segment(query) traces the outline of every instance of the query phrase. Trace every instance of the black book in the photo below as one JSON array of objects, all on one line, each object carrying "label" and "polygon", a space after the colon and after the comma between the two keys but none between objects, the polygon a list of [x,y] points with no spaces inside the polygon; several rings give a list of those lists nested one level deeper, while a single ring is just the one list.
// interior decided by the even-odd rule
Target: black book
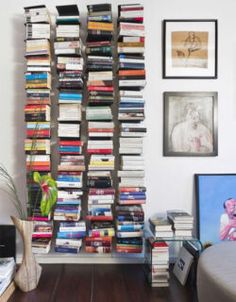
[{"label": "black book", "polygon": [[46,8],[46,6],[44,5],[38,5],[36,6],[30,6],[24,7],[25,12],[27,12],[31,9],[37,9],[42,8]]},{"label": "black book", "polygon": [[107,11],[111,11],[111,4],[105,3],[103,4],[99,4],[87,5],[88,12],[98,12]]},{"label": "black book", "polygon": [[59,6],[56,6],[59,16],[79,16],[79,10],[77,5],[63,5]]},{"label": "black book", "polygon": [[88,179],[87,184],[88,187],[91,188],[108,188],[112,186],[112,184],[111,180],[102,180],[96,179],[98,180],[92,179]]}]

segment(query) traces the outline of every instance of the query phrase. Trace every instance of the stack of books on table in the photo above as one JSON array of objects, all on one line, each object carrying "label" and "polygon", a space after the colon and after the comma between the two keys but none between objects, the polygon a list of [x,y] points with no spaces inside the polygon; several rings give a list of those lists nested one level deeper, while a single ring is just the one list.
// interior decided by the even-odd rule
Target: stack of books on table
[{"label": "stack of books on table", "polygon": [[34,221],[34,224],[32,238],[32,249],[33,253],[39,253],[44,254],[49,252],[51,246],[51,242],[53,233],[53,225],[52,221]]},{"label": "stack of books on table", "polygon": [[146,246],[146,254],[148,266],[147,272],[148,280],[151,286],[154,287],[168,287],[169,285],[169,248],[166,242],[164,241],[154,241],[152,237],[151,237],[147,239]]},{"label": "stack of books on table", "polygon": [[88,32],[86,44],[87,66],[87,90],[88,98],[86,112],[86,119],[88,122],[88,135],[87,152],[89,160],[87,184],[89,188],[88,201],[88,208],[87,219],[89,223],[88,235],[85,244],[85,251],[92,253],[110,253],[112,248],[112,238],[114,235],[113,210],[115,191],[112,186],[112,171],[114,170],[115,160],[113,153],[113,138],[114,126],[112,108],[114,97],[113,68],[113,35],[114,29],[112,21],[112,15],[111,4],[102,4],[87,5],[88,13],[87,24]]},{"label": "stack of books on table", "polygon": [[174,232],[175,236],[187,237],[191,237],[192,235],[193,225],[194,221],[193,216],[186,212],[187,211],[179,210],[170,210],[168,211],[167,212],[167,216],[169,220],[172,225],[172,228]]},{"label": "stack of books on table", "polygon": [[13,279],[15,272],[16,265],[13,257],[8,257],[4,258],[0,258],[0,299],[1,301],[5,301],[6,300],[1,300],[1,297],[4,292],[10,284]]},{"label": "stack of books on table", "polygon": [[167,218],[163,216],[154,216],[149,219],[149,226],[155,238],[161,238],[159,237],[165,238],[165,237],[169,238],[173,237],[172,225],[171,224]]},{"label": "stack of books on table", "polygon": [[79,253],[82,243],[82,239],[86,233],[86,226],[84,221],[80,221],[81,217],[81,201],[83,194],[83,173],[85,170],[85,164],[84,155],[82,155],[83,147],[83,141],[80,140],[80,123],[82,118],[83,84],[83,77],[84,61],[82,55],[83,45],[80,36],[80,17],[77,5],[63,5],[57,7],[58,15],[56,18],[56,36],[54,44],[56,59],[56,65],[58,73],[59,92],[58,97],[59,108],[58,127],[59,147],[58,145],[59,160],[57,177],[58,195],[57,201],[54,212],[54,220],[59,221],[58,231],[56,237],[55,251],[62,253]]},{"label": "stack of books on table", "polygon": [[28,213],[29,218],[35,221],[35,228],[32,240],[33,251],[36,253],[47,253],[50,248],[52,233],[51,213],[47,216],[42,216],[40,208],[41,190],[38,184],[34,183],[33,178],[33,171],[37,171],[42,175],[46,175],[50,173],[51,169],[51,160],[50,156],[51,152],[50,148],[51,126],[50,122],[51,118],[51,86],[52,81],[51,72],[52,58],[51,51],[50,32],[51,28],[50,19],[50,15],[47,9],[44,5],[24,7],[26,34],[25,46],[26,70],[25,77],[26,103],[24,109],[26,125],[25,153],[26,153],[27,184],[29,196]]},{"label": "stack of books on table", "polygon": [[[144,179],[145,175],[144,167],[143,146],[143,138],[146,132],[146,128],[143,122],[144,118],[144,102],[143,89],[146,83],[145,77],[144,48],[144,43],[143,6],[139,4],[123,4],[118,6],[118,43],[117,48],[119,64],[118,65],[119,106],[118,111],[118,119],[120,122],[120,137],[119,141],[120,169],[118,172],[119,182],[119,190],[117,220],[117,252],[142,253],[142,233],[144,217],[142,206],[146,201],[146,191]],[[129,221],[122,221],[122,212],[127,214],[123,217]],[[126,229],[131,231],[121,233]]]}]

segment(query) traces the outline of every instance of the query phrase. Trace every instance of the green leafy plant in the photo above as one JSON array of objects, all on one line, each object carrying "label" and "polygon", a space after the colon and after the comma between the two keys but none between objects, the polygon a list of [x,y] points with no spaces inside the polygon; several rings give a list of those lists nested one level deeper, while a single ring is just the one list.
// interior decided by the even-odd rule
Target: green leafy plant
[{"label": "green leafy plant", "polygon": [[38,172],[34,172],[33,174],[33,178],[34,182],[39,184],[42,194],[40,205],[40,209],[43,216],[47,216],[50,212],[52,207],[53,207],[56,202],[57,198],[57,188],[56,181],[49,176],[50,175],[45,175],[41,176]]},{"label": "green leafy plant", "polygon": [[[33,172],[33,181],[38,184],[41,192],[38,196],[41,198],[40,203],[40,208],[42,216],[47,216],[56,202],[57,196],[57,189],[56,182],[53,178],[48,175],[41,176],[38,172]],[[19,218],[23,220],[27,220],[27,212],[25,208],[24,203],[20,200],[18,192],[13,179],[4,165],[0,164],[0,181],[1,185],[0,190],[4,191],[8,195],[18,214]],[[36,199],[28,201],[32,204],[37,204],[37,196]]]}]

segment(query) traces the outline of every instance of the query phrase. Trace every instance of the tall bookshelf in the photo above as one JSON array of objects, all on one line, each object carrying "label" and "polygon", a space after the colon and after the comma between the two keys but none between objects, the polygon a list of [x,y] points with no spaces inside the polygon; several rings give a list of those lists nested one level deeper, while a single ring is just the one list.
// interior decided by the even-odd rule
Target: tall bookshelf
[{"label": "tall bookshelf", "polygon": [[56,65],[58,73],[58,104],[59,108],[58,127],[58,133],[59,143],[58,141],[59,162],[57,176],[58,195],[57,202],[54,212],[54,221],[58,222],[56,226],[55,252],[78,254],[82,246],[82,239],[86,233],[86,227],[85,222],[81,219],[83,191],[83,175],[85,168],[85,164],[83,152],[83,142],[81,138],[82,107],[83,97],[83,89],[84,83],[83,78],[84,62],[82,54],[83,45],[80,36],[80,15],[77,5],[64,5],[62,6],[57,6],[58,15],[56,18],[56,35],[54,44],[56,59]]},{"label": "tall bookshelf", "polygon": [[28,204],[27,206],[29,219],[34,220],[34,226],[32,242],[33,250],[35,252],[47,253],[50,249],[52,233],[52,228],[51,215],[42,218],[40,209],[41,191],[38,185],[34,180],[33,172],[38,172],[42,175],[50,174],[51,170],[51,112],[51,94],[52,84],[51,67],[52,63],[51,46],[51,22],[50,15],[45,5],[24,7],[25,25],[25,46],[26,69],[25,76],[26,102],[24,109],[26,126],[25,152],[26,154],[26,164],[28,196]]},{"label": "tall bookshelf", "polygon": [[88,212],[86,217],[88,221],[88,231],[85,243],[85,251],[89,253],[111,254],[112,250],[112,237],[114,237],[113,209],[114,205],[115,190],[113,184],[115,163],[113,137],[114,131],[114,126],[112,106],[114,101],[113,56],[113,33],[114,29],[111,4],[96,4],[94,5],[88,5],[87,29],[88,29],[86,46],[87,64],[87,96],[86,119],[88,123],[88,139],[87,144],[88,166],[87,178],[88,194]]},{"label": "tall bookshelf", "polygon": [[[37,254],[38,260],[43,263],[77,263],[81,262],[108,263],[135,263],[143,260],[142,233],[144,217],[141,206],[146,200],[144,181],[144,167],[142,151],[143,138],[147,130],[143,124],[144,110],[143,89],[145,85],[143,8],[139,5],[123,5],[118,7],[118,20],[113,19],[111,4],[87,5],[88,11],[86,29],[82,29],[88,35],[84,46],[81,40],[81,29],[79,11],[76,5],[57,6],[58,16],[56,17],[54,49],[55,53],[56,80],[53,89],[58,96],[58,117],[56,122],[58,126],[57,143],[57,154],[52,157],[59,157],[57,173],[58,193],[58,200],[54,213],[54,221],[55,245],[47,255]],[[124,23],[132,24],[137,29],[127,34],[120,29]],[[138,212],[131,223],[127,221],[120,223],[119,214],[130,218],[136,208]],[[126,169],[124,163],[125,157],[129,157],[138,169]],[[60,237],[67,227],[69,232],[75,232],[75,238]],[[62,240],[70,241],[71,246],[65,246]],[[128,148],[125,152],[126,146],[122,145],[125,140],[128,144]],[[126,238],[122,233],[123,229],[128,233]],[[116,36],[116,21],[119,32]],[[81,242],[86,233],[86,238]]]},{"label": "tall bookshelf", "polygon": [[120,123],[119,147],[120,165],[118,172],[119,181],[119,193],[116,210],[117,239],[116,250],[119,253],[142,253],[143,246],[144,212],[142,206],[146,201],[146,190],[144,180],[145,173],[144,168],[143,141],[146,131],[144,124],[144,102],[143,89],[146,83],[144,56],[144,44],[145,36],[143,20],[144,12],[143,6],[139,4],[126,4],[118,6],[118,41],[117,45],[118,61],[118,71],[117,75],[118,79],[119,98],[118,119]]}]

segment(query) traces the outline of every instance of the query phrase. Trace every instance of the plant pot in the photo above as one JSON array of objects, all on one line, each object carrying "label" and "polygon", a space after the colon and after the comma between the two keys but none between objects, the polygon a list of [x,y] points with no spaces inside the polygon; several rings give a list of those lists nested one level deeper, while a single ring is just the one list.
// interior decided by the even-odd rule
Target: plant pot
[{"label": "plant pot", "polygon": [[28,292],[36,288],[38,284],[42,271],[42,267],[38,264],[34,255],[32,252],[32,239],[33,225],[33,221],[21,220],[15,217],[11,217],[12,221],[21,235],[23,242],[24,249],[23,254],[22,262],[19,268],[16,273],[14,280],[17,286],[24,292]]}]

